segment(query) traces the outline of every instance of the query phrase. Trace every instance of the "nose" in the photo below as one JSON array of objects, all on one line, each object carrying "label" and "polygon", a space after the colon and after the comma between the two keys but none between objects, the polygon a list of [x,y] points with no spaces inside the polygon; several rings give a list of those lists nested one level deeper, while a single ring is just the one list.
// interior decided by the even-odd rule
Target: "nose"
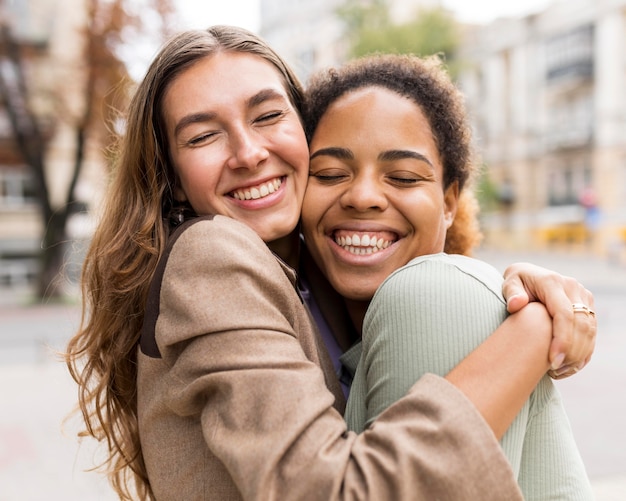
[{"label": "nose", "polygon": [[340,203],[344,209],[352,209],[361,212],[366,212],[370,210],[385,210],[389,204],[382,183],[372,174],[359,174],[347,185],[345,190],[340,199]]},{"label": "nose", "polygon": [[230,155],[227,161],[227,166],[232,169],[244,168],[253,170],[259,167],[260,164],[269,157],[269,152],[263,142],[263,138],[259,134],[254,131],[243,128],[232,132],[229,136]]}]

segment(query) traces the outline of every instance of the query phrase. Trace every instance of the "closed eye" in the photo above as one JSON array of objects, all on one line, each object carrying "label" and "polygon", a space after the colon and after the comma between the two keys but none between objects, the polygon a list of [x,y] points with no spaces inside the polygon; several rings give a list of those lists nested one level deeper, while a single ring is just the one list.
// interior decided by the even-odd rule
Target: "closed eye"
[{"label": "closed eye", "polygon": [[211,132],[210,133],[206,133],[196,136],[192,138],[188,141],[188,145],[193,146],[197,146],[204,143],[208,141],[215,136],[216,136],[217,133]]},{"label": "closed eye", "polygon": [[326,170],[325,171],[315,172],[310,172],[310,177],[314,178],[319,182],[323,184],[332,184],[338,182],[347,178],[349,176],[343,172]]},{"label": "closed eye", "polygon": [[416,184],[422,180],[422,177],[408,176],[399,176],[391,175],[387,177],[391,182],[401,185],[409,186]]},{"label": "closed eye", "polygon": [[279,119],[285,115],[285,111],[272,111],[274,112],[267,113],[262,115],[255,120],[255,122],[260,123],[264,123],[276,121],[278,119]]}]

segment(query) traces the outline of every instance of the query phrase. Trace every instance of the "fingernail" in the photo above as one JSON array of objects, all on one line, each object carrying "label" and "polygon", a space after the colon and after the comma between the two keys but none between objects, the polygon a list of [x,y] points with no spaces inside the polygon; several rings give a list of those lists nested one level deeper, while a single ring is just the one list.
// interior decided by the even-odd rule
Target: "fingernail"
[{"label": "fingernail", "polygon": [[556,370],[561,367],[565,358],[565,354],[563,353],[559,353],[554,359],[551,365],[552,370]]},{"label": "fingernail", "polygon": [[507,303],[509,303],[519,297],[520,297],[520,294],[518,293],[512,295],[507,298]]},{"label": "fingernail", "polygon": [[558,378],[563,376],[567,374],[568,376],[577,372],[577,368],[570,366],[572,365],[565,365],[553,371],[554,375]]}]

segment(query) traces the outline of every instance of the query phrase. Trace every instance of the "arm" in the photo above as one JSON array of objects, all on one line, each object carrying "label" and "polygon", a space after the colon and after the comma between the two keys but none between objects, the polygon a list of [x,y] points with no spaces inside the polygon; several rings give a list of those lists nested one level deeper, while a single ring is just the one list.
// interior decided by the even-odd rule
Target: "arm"
[{"label": "arm", "polygon": [[161,298],[161,313],[157,324],[159,347],[170,369],[166,381],[167,406],[180,416],[197,420],[204,436],[207,453],[217,456],[245,499],[379,499],[430,498],[521,499],[515,479],[495,439],[478,414],[460,392],[440,378],[432,376],[417,383],[404,398],[392,405],[368,432],[358,435],[347,432],[342,416],[333,407],[333,397],[324,384],[323,373],[304,350],[301,302],[275,259],[248,228],[217,217],[219,233],[202,233],[179,239],[166,270]]},{"label": "arm", "polygon": [[474,404],[493,430],[497,437],[501,438],[541,378],[549,368],[548,353],[551,337],[550,319],[544,307],[538,303],[532,303],[518,312],[509,316],[495,332],[447,375],[446,379],[462,391]]},{"label": "arm", "polygon": [[554,337],[550,349],[551,377],[568,377],[584,367],[589,361],[594,350],[597,327],[595,315],[573,314],[572,303],[582,303],[594,310],[594,299],[592,294],[574,279],[528,263],[517,263],[510,266],[505,270],[503,292],[508,301],[508,310],[512,313],[518,311],[531,301],[537,301],[544,304],[553,320]]},{"label": "arm", "polygon": [[548,376],[544,376],[531,396],[528,426],[523,446],[524,452],[520,469],[519,480],[526,501],[539,501],[547,499],[566,499],[572,501],[592,501],[594,497],[582,459],[575,443],[570,425],[559,393]]}]

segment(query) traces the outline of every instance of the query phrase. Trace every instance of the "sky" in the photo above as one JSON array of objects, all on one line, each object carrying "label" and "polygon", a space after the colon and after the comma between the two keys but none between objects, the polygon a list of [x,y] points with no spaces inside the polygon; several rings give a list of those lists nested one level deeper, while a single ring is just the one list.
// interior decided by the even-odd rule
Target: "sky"
[{"label": "sky", "polygon": [[[259,26],[259,0],[234,0],[203,2],[193,2],[189,0],[177,0],[182,17],[182,28],[203,28],[213,24],[229,24],[238,25],[256,32]],[[539,11],[556,0],[522,0],[518,1],[496,0],[443,0],[444,5],[456,12],[459,20],[466,22],[486,23],[500,17],[509,17],[523,15]]]}]

